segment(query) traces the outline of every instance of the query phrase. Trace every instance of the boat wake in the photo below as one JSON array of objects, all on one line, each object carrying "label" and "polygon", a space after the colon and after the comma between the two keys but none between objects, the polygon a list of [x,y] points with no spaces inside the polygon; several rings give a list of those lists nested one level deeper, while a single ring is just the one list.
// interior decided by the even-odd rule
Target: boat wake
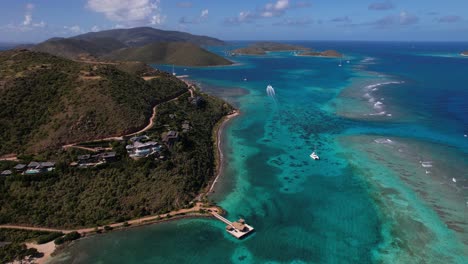
[{"label": "boat wake", "polygon": [[269,97],[273,98],[276,103],[276,94],[274,88],[270,85],[268,85],[266,89],[266,92]]}]

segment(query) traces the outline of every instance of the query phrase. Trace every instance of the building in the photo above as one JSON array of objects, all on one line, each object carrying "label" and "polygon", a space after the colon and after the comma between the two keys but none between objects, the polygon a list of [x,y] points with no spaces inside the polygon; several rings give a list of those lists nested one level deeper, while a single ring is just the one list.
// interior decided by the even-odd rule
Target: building
[{"label": "building", "polygon": [[38,162],[33,161],[31,162],[27,165],[28,170],[29,169],[34,168],[36,168],[40,166],[40,163]]},{"label": "building", "polygon": [[189,100],[190,103],[198,108],[202,107],[205,103],[206,103],[204,98],[200,96],[195,96],[197,97],[190,97]]},{"label": "building", "polygon": [[116,152],[104,152],[106,153],[101,153],[93,155],[87,154],[85,155],[81,155],[77,157],[77,162],[73,162],[73,165],[80,167],[78,168],[83,168],[94,167],[103,164],[113,162],[117,160],[117,156]]},{"label": "building", "polygon": [[103,161],[101,162],[107,162],[105,163],[116,161],[117,156],[116,153],[117,152],[106,152],[101,154],[100,155],[99,160]]},{"label": "building", "polygon": [[145,141],[151,139],[148,136],[144,135],[142,136],[137,136],[130,138],[130,141],[134,143],[135,142],[140,142]]},{"label": "building", "polygon": [[151,141],[143,143],[138,141],[137,141],[132,144],[127,145],[126,148],[127,152],[131,158],[140,158],[147,157],[156,153],[158,153],[161,151],[162,147],[158,142]]},{"label": "building", "polygon": [[12,175],[12,171],[10,170],[5,170],[1,172],[0,175],[3,176],[8,176]]},{"label": "building", "polygon": [[15,171],[18,172],[24,172],[25,169],[26,171],[27,165],[25,164],[16,164],[18,165],[14,166]]},{"label": "building", "polygon": [[27,170],[23,173],[26,174],[37,174],[41,173],[50,172],[54,170],[55,168],[55,162],[49,162],[51,161],[43,162],[39,162],[31,161],[27,166]]},{"label": "building", "polygon": [[163,133],[162,139],[163,137],[163,142],[168,146],[170,147],[174,145],[174,143],[178,141],[179,137],[179,133],[176,131],[172,131],[172,130],[166,133]]}]

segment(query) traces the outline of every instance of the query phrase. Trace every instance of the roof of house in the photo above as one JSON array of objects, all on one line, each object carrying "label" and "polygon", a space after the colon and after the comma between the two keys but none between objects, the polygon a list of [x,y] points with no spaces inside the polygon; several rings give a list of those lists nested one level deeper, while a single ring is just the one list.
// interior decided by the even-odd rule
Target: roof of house
[{"label": "roof of house", "polygon": [[14,169],[21,170],[19,169],[23,169],[28,165],[23,164],[16,164],[18,165],[14,166]]},{"label": "roof of house", "polygon": [[45,167],[53,167],[55,166],[55,162],[48,161],[46,162],[42,162],[41,161],[40,166]]},{"label": "roof of house", "polygon": [[107,153],[102,153],[101,156],[103,158],[111,158],[116,157],[116,152],[105,152]]},{"label": "roof of house", "polygon": [[40,163],[38,162],[33,161],[31,162],[26,166],[29,168],[34,168],[40,166]]},{"label": "roof of house", "polygon": [[10,170],[5,170],[1,172],[1,175],[11,175],[12,173],[12,171]]},{"label": "roof of house", "polygon": [[166,136],[168,138],[173,138],[178,137],[178,132],[174,131],[172,131],[172,130],[168,132]]},{"label": "roof of house", "polygon": [[91,155],[89,154],[85,154],[87,155],[80,155],[77,157],[79,161],[80,160],[85,160],[90,159]]},{"label": "roof of house", "polygon": [[151,141],[143,143],[142,143],[138,141],[136,143],[135,141],[133,145],[127,145],[126,149],[127,148],[128,149],[141,148],[150,147],[154,146],[158,144],[158,142]]},{"label": "roof of house", "polygon": [[233,222],[232,225],[234,228],[240,231],[244,231],[245,227],[246,228],[245,224],[244,224],[237,222]]},{"label": "roof of house", "polygon": [[141,135],[143,136],[137,136],[130,138],[131,143],[132,142],[135,142],[140,141],[146,139],[146,140],[150,138],[146,135]]}]

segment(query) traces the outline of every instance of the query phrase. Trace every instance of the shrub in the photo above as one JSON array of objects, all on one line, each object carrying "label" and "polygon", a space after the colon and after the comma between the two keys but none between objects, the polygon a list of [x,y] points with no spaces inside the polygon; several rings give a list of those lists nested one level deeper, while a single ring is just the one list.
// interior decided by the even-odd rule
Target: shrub
[{"label": "shrub", "polygon": [[63,236],[63,233],[59,232],[55,232],[53,233],[52,233],[38,237],[37,242],[38,244],[42,244],[47,243],[60,237]]}]

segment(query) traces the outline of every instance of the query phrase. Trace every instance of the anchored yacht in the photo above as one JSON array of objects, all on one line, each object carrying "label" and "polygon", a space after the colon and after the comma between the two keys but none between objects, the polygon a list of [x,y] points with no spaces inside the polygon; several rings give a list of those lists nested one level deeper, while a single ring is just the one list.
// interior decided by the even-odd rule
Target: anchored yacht
[{"label": "anchored yacht", "polygon": [[310,156],[311,158],[315,160],[319,160],[320,159],[318,155],[317,155],[315,151],[311,153]]}]

